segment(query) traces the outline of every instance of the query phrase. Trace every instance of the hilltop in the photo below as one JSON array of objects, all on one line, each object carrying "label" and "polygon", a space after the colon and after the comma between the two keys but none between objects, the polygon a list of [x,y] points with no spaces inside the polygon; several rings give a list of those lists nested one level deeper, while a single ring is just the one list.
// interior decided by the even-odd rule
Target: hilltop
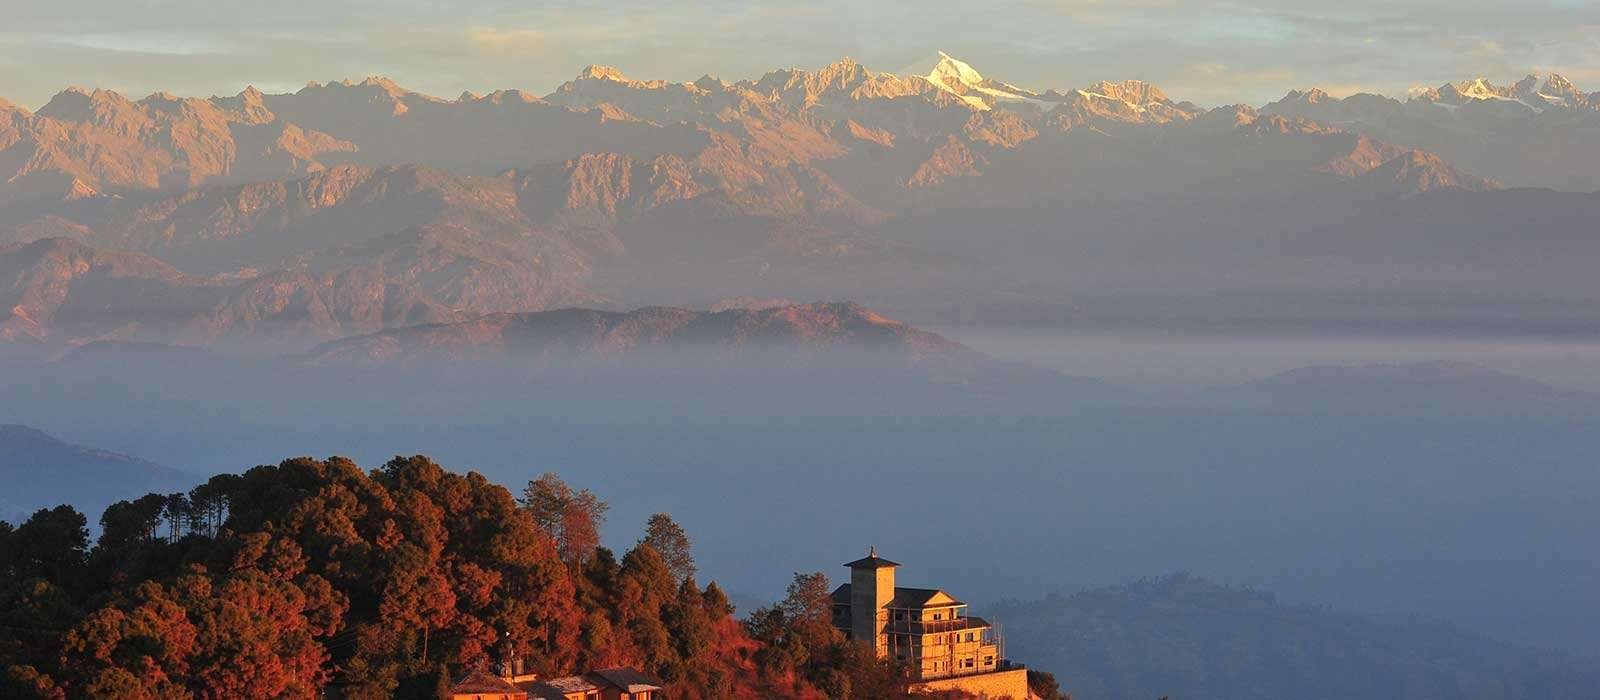
[{"label": "hilltop", "polygon": [[0,522],[0,694],[8,698],[115,697],[248,697],[439,698],[438,689],[463,672],[504,660],[548,679],[591,668],[629,665],[663,680],[674,698],[911,697],[894,667],[849,642],[831,626],[825,588],[820,604],[797,585],[783,602],[741,625],[717,584],[699,585],[689,535],[666,513],[656,513],[639,542],[619,557],[598,543],[608,505],[591,491],[573,489],[552,472],[528,480],[521,499],[477,473],[452,473],[423,456],[397,457],[369,473],[347,459],[295,459],[211,478],[185,493],[153,494],[112,503],[99,517],[101,532],[91,548],[84,515],[67,505],[39,511],[16,527]]}]

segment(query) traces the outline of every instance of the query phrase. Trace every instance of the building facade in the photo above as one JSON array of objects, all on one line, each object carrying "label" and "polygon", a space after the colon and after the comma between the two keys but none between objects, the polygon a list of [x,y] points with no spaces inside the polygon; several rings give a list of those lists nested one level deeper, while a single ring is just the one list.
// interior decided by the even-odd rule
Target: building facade
[{"label": "building facade", "polygon": [[507,680],[485,670],[470,670],[455,678],[449,689],[443,696],[443,700],[529,700],[528,693]]},{"label": "building facade", "polygon": [[897,587],[896,571],[901,565],[878,556],[874,547],[866,557],[845,564],[850,570],[850,582],[839,586],[832,594],[832,624],[853,640],[871,645],[878,658],[891,658],[905,665],[912,679],[930,688],[972,689],[975,696],[994,698],[1010,697],[1019,700],[1027,699],[1026,670],[1004,659],[1001,635],[989,621],[967,615],[967,605],[941,589]]}]

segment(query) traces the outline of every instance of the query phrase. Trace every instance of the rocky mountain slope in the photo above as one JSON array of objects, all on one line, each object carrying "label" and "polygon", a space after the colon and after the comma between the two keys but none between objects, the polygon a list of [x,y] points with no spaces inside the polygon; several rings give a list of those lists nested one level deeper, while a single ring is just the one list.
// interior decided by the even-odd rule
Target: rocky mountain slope
[{"label": "rocky mountain slope", "polygon": [[[296,349],[312,343],[393,326],[450,320],[460,315],[442,300],[455,290],[426,284],[426,279],[405,279],[404,270],[381,267],[357,267],[319,272],[282,271],[241,278],[195,278],[144,254],[94,249],[68,238],[0,246],[0,310],[0,340],[11,341],[12,350],[50,355],[65,346],[106,339],[249,348],[258,351]],[[449,251],[435,250],[435,261],[448,257]],[[522,271],[508,271],[512,281],[522,279]]]},{"label": "rocky mountain slope", "polygon": [[1263,111],[1337,126],[1386,141],[1424,149],[1465,170],[1515,186],[1534,186],[1587,192],[1600,188],[1600,171],[1595,167],[1600,150],[1600,92],[1585,93],[1560,74],[1529,75],[1512,84],[1500,85],[1481,77],[1418,91],[1402,100],[1362,92],[1339,99],[1317,89],[1291,91],[1283,99],[1263,107]]},{"label": "rocky mountain slope", "polygon": [[[137,252],[171,265],[162,284],[239,300],[186,302],[198,308],[263,305],[271,308],[225,313],[206,330],[115,333],[144,340],[221,339],[264,319],[297,313],[300,339],[329,339],[423,320],[443,321],[609,301],[619,307],[721,296],[824,296],[891,300],[898,289],[920,300],[959,291],[953,285],[1036,284],[1057,305],[1082,273],[1033,268],[1048,260],[1071,266],[1129,245],[1118,229],[1144,219],[1139,235],[1203,248],[1250,271],[1305,261],[1312,230],[1331,250],[1364,233],[1320,212],[1361,212],[1379,206],[1424,219],[1450,214],[1407,200],[1428,194],[1489,191],[1502,185],[1418,144],[1402,129],[1391,140],[1324,108],[1332,98],[1308,93],[1259,111],[1243,105],[1204,109],[1138,80],[1104,81],[1072,90],[1031,90],[989,77],[957,58],[940,53],[924,75],[877,72],[848,59],[814,70],[791,68],[734,83],[709,76],[687,83],[632,78],[616,68],[592,65],[542,98],[514,90],[442,100],[380,78],[310,85],[294,93],[183,99],[160,93],[135,101],[105,90],[66,90],[37,112],[0,105],[0,243],[72,238],[95,249]],[[1401,106],[1467,113],[1488,101],[1522,104],[1542,94],[1539,119],[1580,112],[1593,101],[1554,79],[1533,91],[1469,85]],[[39,337],[35,315],[54,313],[31,302],[9,304],[8,337]],[[107,321],[84,337],[101,337],[129,324]],[[185,326],[193,312],[169,313],[168,326]],[[1198,214],[1148,221],[1199,204]],[[1172,257],[1139,242],[1137,256]]]},{"label": "rocky mountain slope", "polygon": [[[515,91],[445,100],[409,91],[386,79],[311,85],[293,94],[265,95],[251,88],[232,98],[180,99],[158,93],[136,102],[108,91],[67,90],[36,113],[6,107],[0,133],[6,202],[33,198],[80,199],[148,192],[178,192],[204,186],[298,177],[347,162],[371,167],[419,163],[464,174],[495,174],[505,169],[565,161],[595,153],[618,153],[646,161],[667,155],[701,163],[726,187],[767,168],[840,160],[855,151],[839,131],[882,132],[902,140],[888,147],[936,149],[951,137],[1010,150],[1032,139],[1081,130],[1108,133],[1136,125],[1161,125],[1191,121],[1210,113],[1192,104],[1172,101],[1158,89],[1140,81],[1102,82],[1077,90],[1036,92],[985,77],[963,62],[942,53],[928,75],[899,76],[872,71],[847,59],[818,70],[789,69],[733,84],[709,77],[690,83],[632,79],[613,67],[592,66],[542,99]],[[277,135],[264,146],[250,141],[263,128]]]}]

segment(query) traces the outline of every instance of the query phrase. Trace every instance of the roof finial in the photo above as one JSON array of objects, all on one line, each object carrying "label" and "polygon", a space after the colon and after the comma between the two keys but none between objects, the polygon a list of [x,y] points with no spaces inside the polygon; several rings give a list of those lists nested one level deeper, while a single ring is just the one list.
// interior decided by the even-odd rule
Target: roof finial
[{"label": "roof finial", "polygon": [[869,558],[877,558],[877,554],[876,550],[875,545],[869,547]]}]

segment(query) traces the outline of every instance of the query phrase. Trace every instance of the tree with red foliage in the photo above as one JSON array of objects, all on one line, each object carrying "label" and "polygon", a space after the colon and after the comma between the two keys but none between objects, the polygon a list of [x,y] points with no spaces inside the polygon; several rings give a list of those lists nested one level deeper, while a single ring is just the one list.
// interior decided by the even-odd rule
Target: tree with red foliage
[{"label": "tree with red foliage", "polygon": [[[347,459],[294,459],[215,478],[180,499],[156,495],[115,504],[102,516],[103,534],[91,557],[83,517],[68,507],[41,511],[14,531],[0,525],[0,604],[0,693],[9,698],[96,696],[143,698],[316,697],[331,693],[346,698],[434,697],[446,670],[485,665],[491,656],[510,654],[547,677],[612,664],[636,666],[666,680],[673,698],[814,698],[822,695],[895,696],[881,666],[844,641],[828,622],[827,580],[819,574],[798,576],[783,604],[755,612],[748,627],[736,621],[726,595],[713,583],[702,590],[693,579],[688,536],[665,513],[653,517],[650,532],[619,561],[597,542],[607,506],[589,490],[575,492],[552,473],[531,481],[521,500],[476,473],[456,474],[418,455],[394,459],[369,474]],[[674,551],[666,559],[652,542]]]},{"label": "tree with red foliage", "polygon": [[528,484],[524,491],[523,504],[533,516],[538,527],[555,539],[563,560],[578,566],[592,554],[599,545],[599,530],[603,526],[609,506],[587,489],[575,492],[555,473],[545,473]]}]

